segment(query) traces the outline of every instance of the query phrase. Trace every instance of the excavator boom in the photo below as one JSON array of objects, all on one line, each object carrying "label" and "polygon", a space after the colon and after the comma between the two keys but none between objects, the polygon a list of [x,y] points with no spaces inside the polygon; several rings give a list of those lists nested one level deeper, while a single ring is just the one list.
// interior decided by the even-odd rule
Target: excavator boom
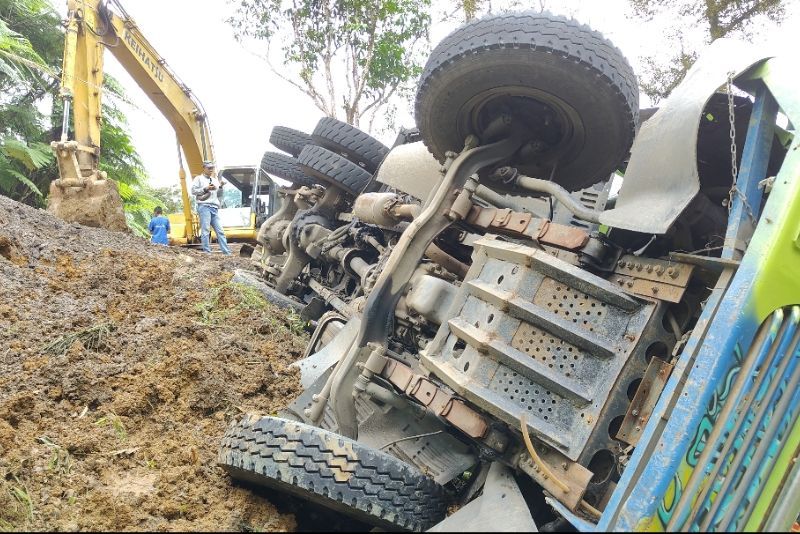
[{"label": "excavator boom", "polygon": [[[68,7],[62,80],[60,93],[65,105],[65,119],[61,140],[53,143],[59,166],[60,178],[52,183],[49,209],[65,219],[95,226],[118,229],[125,224],[121,201],[114,182],[110,180],[99,170],[102,84],[104,51],[107,47],[168,121],[174,130],[192,176],[201,173],[203,161],[214,160],[213,146],[206,116],[200,103],[144,37],[135,23],[117,0],[68,0]],[[183,165],[179,172],[186,227],[185,233],[187,242],[194,242],[195,234]],[[68,119],[71,107],[74,127],[74,140],[68,140]]]}]

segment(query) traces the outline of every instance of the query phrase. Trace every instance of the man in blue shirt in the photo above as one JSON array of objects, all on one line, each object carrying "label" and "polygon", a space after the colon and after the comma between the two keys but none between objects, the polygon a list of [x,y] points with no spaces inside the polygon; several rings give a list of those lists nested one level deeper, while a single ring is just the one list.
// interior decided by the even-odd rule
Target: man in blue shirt
[{"label": "man in blue shirt", "polygon": [[154,216],[151,220],[148,226],[148,230],[152,236],[151,241],[153,243],[167,246],[169,243],[168,235],[171,229],[169,219],[162,215],[162,207],[156,207],[154,211]]}]

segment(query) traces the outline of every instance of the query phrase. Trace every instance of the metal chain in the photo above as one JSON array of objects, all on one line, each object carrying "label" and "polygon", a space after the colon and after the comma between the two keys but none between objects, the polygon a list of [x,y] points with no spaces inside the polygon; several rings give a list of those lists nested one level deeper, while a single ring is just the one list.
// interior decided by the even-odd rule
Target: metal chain
[{"label": "metal chain", "polygon": [[735,108],[733,90],[733,81],[734,73],[729,71],[726,85],[728,104],[728,115],[730,127],[729,133],[731,144],[730,144],[732,184],[728,197],[727,207],[730,214],[733,204],[734,196],[738,196],[741,200],[750,219],[755,226],[756,220],[751,207],[746,197],[738,187],[738,177],[739,171],[737,161],[736,130],[735,125]]}]

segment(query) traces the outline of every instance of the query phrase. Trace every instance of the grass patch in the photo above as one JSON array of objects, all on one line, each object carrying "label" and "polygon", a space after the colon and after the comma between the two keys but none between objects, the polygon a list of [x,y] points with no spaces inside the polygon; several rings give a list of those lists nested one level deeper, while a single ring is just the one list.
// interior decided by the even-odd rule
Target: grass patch
[{"label": "grass patch", "polygon": [[52,356],[63,356],[69,349],[75,341],[80,341],[84,347],[90,350],[96,350],[106,348],[106,340],[111,333],[116,330],[116,326],[111,323],[102,323],[76,332],[62,336],[45,346],[41,351]]},{"label": "grass patch", "polygon": [[288,330],[294,334],[299,336],[303,334],[306,330],[308,326],[308,321],[304,320],[299,313],[293,310],[289,310],[286,315],[286,319],[288,326]]},{"label": "grass patch", "polygon": [[58,473],[68,475],[71,470],[71,457],[68,451],[45,436],[42,436],[37,439],[51,450],[51,456],[48,462],[48,470]]},{"label": "grass patch", "polygon": [[32,499],[27,489],[21,481],[13,474],[13,481],[0,481],[0,531],[5,532],[23,531],[27,522],[33,518],[33,514],[34,508]]},{"label": "grass patch", "polygon": [[111,427],[119,440],[123,441],[127,440],[127,432],[120,418],[113,412],[97,420],[93,425],[100,427]]},{"label": "grass patch", "polygon": [[271,306],[258,290],[248,285],[234,282],[227,282],[211,289],[206,299],[196,305],[195,309],[200,316],[202,322],[209,324],[218,324],[233,316],[246,311],[266,311]]}]

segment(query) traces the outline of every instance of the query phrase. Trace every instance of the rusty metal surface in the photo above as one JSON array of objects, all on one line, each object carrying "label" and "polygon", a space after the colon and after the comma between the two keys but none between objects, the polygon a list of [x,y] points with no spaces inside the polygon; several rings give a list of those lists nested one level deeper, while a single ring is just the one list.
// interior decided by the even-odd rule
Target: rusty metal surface
[{"label": "rusty metal surface", "polygon": [[608,279],[627,292],[646,297],[677,303],[682,299],[689,281],[694,273],[695,265],[687,263],[680,263],[674,260],[666,260],[646,258],[631,255],[621,256],[615,267],[614,272]]},{"label": "rusty metal surface", "polygon": [[466,217],[466,222],[484,229],[515,235],[525,235],[526,230],[534,218],[532,214],[523,212],[516,212],[506,208],[485,208],[473,204],[470,210]]},{"label": "rusty metal surface", "polygon": [[739,261],[706,256],[702,256],[677,252],[673,252],[669,254],[669,259],[679,262],[692,264],[717,273],[721,273],[724,269],[731,268],[736,269],[740,265]]},{"label": "rusty metal surface", "polygon": [[510,209],[488,208],[473,205],[466,219],[468,223],[491,232],[516,237],[528,237],[544,244],[570,250],[576,250],[582,248],[589,240],[589,234],[581,228],[554,223],[546,219],[535,218],[532,214],[523,212],[515,212]]},{"label": "rusty metal surface", "polygon": [[480,438],[485,436],[488,430],[488,425],[485,419],[476,412],[467,406],[464,402],[457,399],[451,398],[439,414],[452,424],[463,431],[468,435],[474,438]]},{"label": "rusty metal surface", "polygon": [[636,278],[660,282],[667,284],[685,287],[688,283],[694,269],[693,265],[679,263],[672,261],[639,257],[631,255],[627,255],[620,258],[615,269],[616,274],[631,276]]},{"label": "rusty metal surface", "polygon": [[472,438],[479,439],[485,437],[489,429],[486,419],[460,400],[453,397],[424,376],[414,373],[408,366],[391,359],[386,364],[380,375],[409,396]]},{"label": "rusty metal surface", "polygon": [[678,303],[687,289],[684,287],[671,285],[664,283],[630,277],[629,276],[611,275],[608,280],[618,284],[621,289],[634,294],[666,301],[674,303]]},{"label": "rusty metal surface", "polygon": [[546,221],[539,232],[538,239],[541,243],[551,245],[570,250],[576,250],[585,246],[589,239],[589,234],[582,229]]},{"label": "rusty metal surface", "polygon": [[557,452],[547,448],[534,446],[540,459],[546,466],[550,473],[554,475],[560,482],[567,486],[567,491],[543,472],[532,459],[527,450],[523,450],[519,456],[518,468],[527,474],[535,481],[572,511],[577,510],[585,494],[593,475],[591,471],[577,463],[571,461]]},{"label": "rusty metal surface", "polygon": [[617,439],[634,446],[638,443],[643,430],[649,419],[674,366],[656,357],[653,357],[636,392],[623,422],[617,434]]}]

